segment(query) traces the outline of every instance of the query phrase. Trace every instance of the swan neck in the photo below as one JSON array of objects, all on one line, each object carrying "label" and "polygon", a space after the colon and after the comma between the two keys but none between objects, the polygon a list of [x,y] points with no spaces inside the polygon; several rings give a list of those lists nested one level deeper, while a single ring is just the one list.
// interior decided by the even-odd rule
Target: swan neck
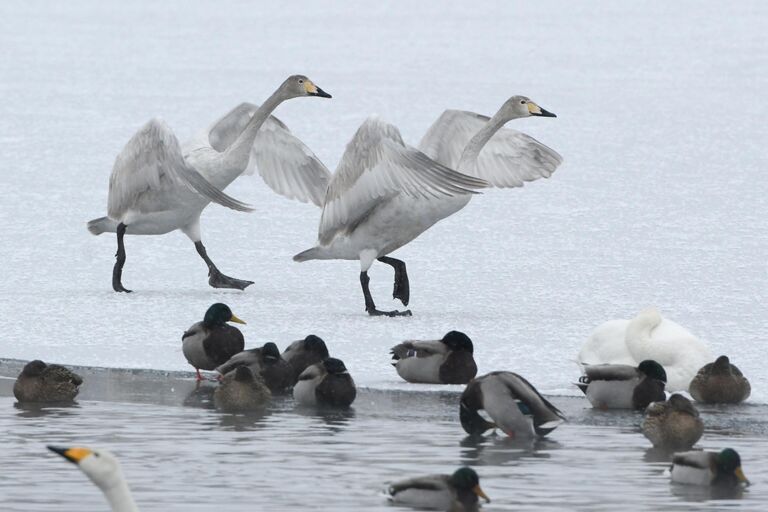
[{"label": "swan neck", "polygon": [[503,115],[501,109],[471,138],[465,147],[458,164],[457,170],[463,173],[471,175],[475,175],[475,163],[480,152],[491,138],[509,119],[508,117]]},{"label": "swan neck", "polygon": [[631,320],[627,326],[625,336],[625,343],[627,348],[635,359],[642,359],[650,343],[653,330],[660,324],[661,318],[659,314],[655,312],[643,312]]},{"label": "swan neck", "polygon": [[102,489],[104,494],[108,501],[113,512],[140,512],[133,499],[127,484],[124,480],[120,482],[109,488]]},{"label": "swan neck", "polygon": [[249,161],[251,149],[256,136],[259,130],[265,121],[284,99],[279,87],[255,112],[246,126],[232,145],[226,151],[224,157],[227,167],[236,170],[238,174],[231,179],[234,179],[245,171]]}]

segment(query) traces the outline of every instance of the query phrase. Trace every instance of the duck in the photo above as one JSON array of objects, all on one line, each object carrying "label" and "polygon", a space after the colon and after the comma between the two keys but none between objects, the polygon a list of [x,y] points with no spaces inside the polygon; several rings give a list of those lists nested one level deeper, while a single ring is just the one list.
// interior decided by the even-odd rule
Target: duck
[{"label": "duck", "polygon": [[218,366],[224,364],[233,356],[244,350],[244,338],[240,330],[228,324],[230,322],[245,324],[245,322],[233,314],[228,305],[221,303],[215,303],[208,308],[202,321],[192,325],[182,336],[182,347],[183,353],[187,360],[196,370],[196,377],[198,381],[204,380],[199,370],[213,370]]},{"label": "duck", "polygon": [[254,373],[248,366],[239,366],[224,376],[221,383],[217,386],[213,394],[214,404],[217,409],[223,412],[234,413],[250,412],[261,410],[268,404],[272,396],[270,391],[258,373]]},{"label": "duck", "polygon": [[751,387],[749,382],[735,365],[731,364],[729,358],[725,355],[721,355],[712,363],[708,363],[701,368],[691,382],[690,387],[690,394],[696,401],[704,403],[717,403],[736,404],[745,400],[750,396]]},{"label": "duck", "polygon": [[684,327],[662,316],[658,308],[650,307],[641,311],[632,320],[615,320],[602,324],[595,329],[578,354],[578,361],[583,365],[608,364],[628,364],[634,366],[647,359],[654,360],[663,366],[667,375],[666,389],[671,392],[688,391],[690,382],[702,366],[713,359],[708,348],[703,342]]},{"label": "duck", "polygon": [[425,134],[418,149],[406,144],[396,127],[374,116],[365,120],[351,139],[329,183],[319,223],[316,245],[295,255],[293,261],[328,260],[359,260],[360,270],[359,278],[367,315],[388,317],[411,316],[411,310],[379,310],[370,291],[368,271],[376,260],[394,269],[393,298],[408,306],[410,299],[410,283],[405,262],[389,254],[410,243],[433,225],[462,209],[482,189],[490,187],[521,187],[526,182],[549,177],[563,161],[558,153],[529,136],[503,127],[510,120],[529,117],[557,117],[527,97],[518,95],[507,98],[493,118],[459,110],[446,110]]},{"label": "duck", "polygon": [[15,382],[13,388],[13,393],[19,403],[61,403],[72,402],[79,392],[79,386],[83,384],[83,379],[78,375],[65,367],[54,364],[47,364],[40,360],[33,360],[25,365]]},{"label": "duck", "polygon": [[291,386],[295,385],[298,381],[299,377],[304,370],[310,366],[318,363],[329,357],[329,352],[323,339],[311,333],[303,339],[292,342],[282,353],[282,358],[290,364],[293,369],[293,377]]},{"label": "duck", "polygon": [[641,427],[642,434],[657,448],[672,451],[683,450],[690,450],[693,446],[703,435],[704,425],[698,411],[690,400],[678,393],[674,393],[665,401],[655,401],[646,408],[644,420]]},{"label": "duck", "polygon": [[392,359],[392,365],[396,368],[398,375],[408,382],[417,383],[450,384],[466,384],[477,375],[477,366],[473,356],[473,344],[470,338],[462,332],[456,331],[449,331],[441,340],[413,341],[407,341],[399,344],[391,349]]},{"label": "duck", "polygon": [[311,406],[320,405],[339,407],[349,407],[356,397],[356,390],[355,383],[341,360],[334,358],[327,358],[321,362],[310,366],[302,372],[297,383],[293,388],[293,396],[298,404]]},{"label": "duck", "polygon": [[438,475],[429,475],[398,481],[389,485],[386,492],[389,501],[395,504],[408,506],[421,509],[440,510],[450,512],[477,512],[479,508],[479,498],[483,499],[489,504],[491,500],[480,487],[478,474],[470,467],[461,467],[452,474]]},{"label": "duck", "polygon": [[[185,154],[173,131],[159,119],[151,119],[131,138],[117,157],[110,176],[107,215],[87,222],[87,228],[91,234],[115,233],[117,238],[117,253],[112,275],[112,287],[115,292],[132,292],[121,283],[126,256],[124,235],[161,235],[180,229],[193,243],[197,252],[208,268],[209,285],[213,287],[243,290],[254,281],[231,278],[221,272],[209,256],[202,241],[200,217],[205,208],[212,202],[240,212],[252,212],[252,207],[225,194],[223,190],[248,169],[253,143],[269,115],[285,100],[301,97],[332,97],[303,75],[291,75],[274,92],[247,120],[234,138],[219,151],[212,147],[200,147]],[[287,144],[263,144],[268,149],[273,148],[272,158],[261,159],[260,166],[281,161]],[[273,176],[280,171],[263,171],[261,176]],[[302,147],[294,147],[294,151],[302,151]],[[314,183],[312,176],[307,181]],[[282,142],[292,142],[282,138]]]},{"label": "duck", "polygon": [[140,512],[132,496],[128,485],[125,479],[118,459],[107,450],[93,449],[82,447],[74,447],[66,448],[47,445],[48,449],[73,463],[102,491],[110,506],[112,512]]},{"label": "duck", "polygon": [[[491,428],[500,428],[508,437],[528,439],[537,436],[545,436],[566,420],[564,414],[541,395],[526,379],[515,373],[507,371],[495,371],[474,379],[468,383],[460,398],[460,421],[463,428],[469,435],[479,435]],[[485,410],[493,422],[486,421],[476,411]]]},{"label": "duck", "polygon": [[691,451],[675,453],[673,457],[671,472],[671,481],[675,483],[704,486],[713,486],[736,487],[742,484],[749,485],[749,481],[744,474],[741,465],[741,459],[738,453],[730,448],[726,448],[719,452],[701,451]]},{"label": "duck", "polygon": [[644,409],[652,402],[666,400],[665,394],[666,372],[660,364],[652,360],[644,360],[637,366],[611,364],[589,365],[584,368],[585,373],[576,384],[586,396],[594,408],[603,409]]},{"label": "duck", "polygon": [[293,367],[283,359],[276,344],[272,342],[267,342],[262,347],[245,350],[233,356],[225,363],[217,367],[216,371],[223,376],[241,366],[248,366],[253,373],[259,375],[272,393],[277,394],[283,393],[293,385]]}]

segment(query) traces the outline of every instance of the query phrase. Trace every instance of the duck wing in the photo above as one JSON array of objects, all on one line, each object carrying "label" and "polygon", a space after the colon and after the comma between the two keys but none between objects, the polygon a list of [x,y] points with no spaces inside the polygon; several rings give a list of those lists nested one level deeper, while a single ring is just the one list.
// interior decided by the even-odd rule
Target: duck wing
[{"label": "duck wing", "polygon": [[[557,152],[524,133],[508,128],[500,128],[483,148],[477,158],[474,170],[461,170],[485,180],[496,187],[521,187],[526,182],[550,177],[563,160]],[[490,118],[476,113],[458,110],[446,110],[433,124],[426,133],[419,144],[418,148],[431,158],[446,166],[456,169],[468,141],[483,128]]]},{"label": "duck wing", "polygon": [[[509,398],[522,402],[526,407],[528,412],[533,416],[533,423],[535,431],[539,435],[545,435],[551,431],[566,420],[563,413],[540,394],[537,389],[524,378],[516,373],[510,372],[492,372],[489,376],[494,376],[501,380],[506,387],[509,394]],[[491,417],[495,419],[492,411],[486,409]]]},{"label": "duck wing", "polygon": [[448,352],[447,346],[439,340],[421,340],[417,341],[406,341],[397,345],[390,350],[394,360],[404,359],[410,357],[418,357],[422,358],[434,355],[442,355]]}]

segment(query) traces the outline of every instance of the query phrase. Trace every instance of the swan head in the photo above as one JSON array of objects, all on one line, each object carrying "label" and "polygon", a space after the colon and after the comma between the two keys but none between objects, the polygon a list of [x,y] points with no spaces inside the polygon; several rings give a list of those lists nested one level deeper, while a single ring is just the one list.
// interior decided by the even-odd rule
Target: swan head
[{"label": "swan head", "polygon": [[556,115],[542,108],[528,97],[518,95],[510,98],[504,103],[501,110],[504,117],[509,120],[514,119],[533,116],[548,117],[556,117]]},{"label": "swan head", "polygon": [[96,485],[102,490],[106,490],[120,484],[124,481],[119,463],[116,457],[108,451],[102,450],[93,450],[88,448],[80,447],[63,448],[48,445],[48,449],[60,455],[69,461],[77,465],[86,476]]},{"label": "swan head", "polygon": [[233,322],[243,324],[247,323],[235,316],[227,305],[222,303],[215,303],[209,307],[205,314],[203,323],[206,327],[210,328],[229,322]]},{"label": "swan head", "polygon": [[303,75],[292,75],[284,81],[280,88],[285,98],[293,98],[307,96],[311,96],[327,98],[331,98],[332,96],[324,91],[313,83],[309,78]]}]

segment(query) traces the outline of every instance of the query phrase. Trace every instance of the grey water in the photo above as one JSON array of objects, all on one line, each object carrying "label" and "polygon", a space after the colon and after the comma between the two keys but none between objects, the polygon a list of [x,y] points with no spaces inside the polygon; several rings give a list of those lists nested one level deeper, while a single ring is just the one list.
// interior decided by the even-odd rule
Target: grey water
[{"label": "grey water", "polygon": [[764,510],[768,499],[768,406],[754,405],[700,407],[707,429],[698,447],[715,450],[730,446],[742,454],[743,469],[753,485],[740,492],[718,497],[707,489],[669,484],[669,454],[657,453],[639,431],[640,413],[595,411],[582,399],[558,396],[548,397],[568,416],[568,421],[547,437],[533,442],[516,442],[502,436],[467,437],[458,423],[458,392],[452,391],[389,390],[362,389],[350,410],[298,409],[290,397],[276,399],[264,413],[251,416],[218,413],[211,404],[212,383],[196,384],[192,373],[89,368],[75,368],[87,382],[76,404],[68,407],[20,407],[10,391],[21,362],[2,359],[0,371],[0,429],[4,434],[0,496],[5,512],[76,510],[84,512],[105,510],[106,503],[100,493],[75,467],[45,449],[46,444],[108,448],[118,456],[140,509],[150,511],[210,510],[214,506],[233,510],[397,510],[381,494],[389,481],[422,474],[450,472],[460,465],[471,465],[479,472],[482,487],[493,501],[482,508],[487,511],[596,510]]}]

